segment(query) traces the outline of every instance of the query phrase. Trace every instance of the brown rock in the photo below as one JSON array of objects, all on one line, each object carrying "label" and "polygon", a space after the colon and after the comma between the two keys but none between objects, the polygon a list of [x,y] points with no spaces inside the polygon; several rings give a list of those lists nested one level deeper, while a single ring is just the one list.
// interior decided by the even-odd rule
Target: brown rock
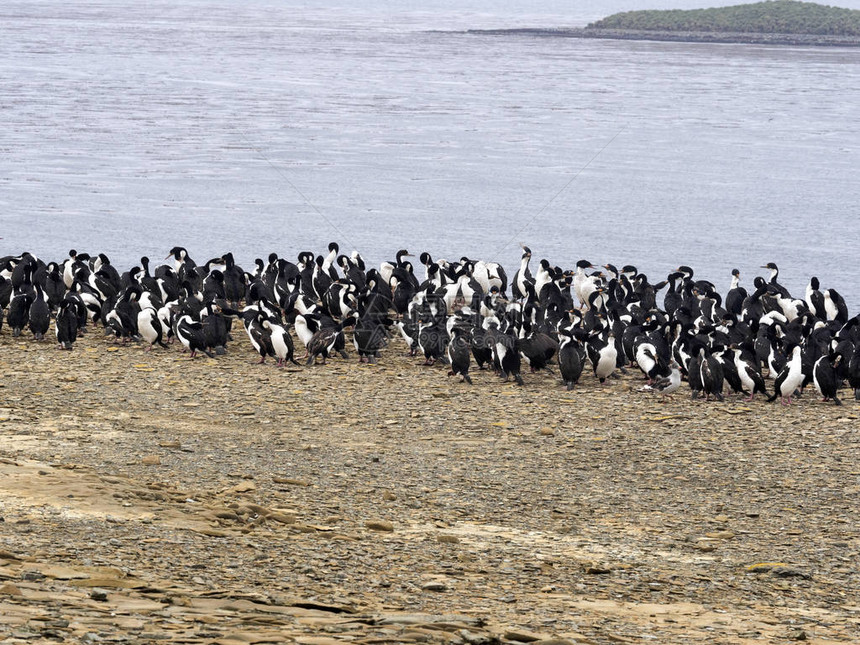
[{"label": "brown rock", "polygon": [[308,487],[312,484],[308,481],[302,479],[288,478],[277,476],[273,476],[271,480],[275,483],[292,485],[304,487]]},{"label": "brown rock", "polygon": [[523,630],[515,629],[506,630],[503,637],[508,640],[524,643],[533,643],[539,641],[546,640],[546,636]]},{"label": "brown rock", "polygon": [[712,532],[706,533],[706,537],[713,539],[720,540],[727,540],[735,538],[735,533],[731,531],[718,531],[716,532]]},{"label": "brown rock", "polygon": [[15,585],[11,583],[4,583],[0,588],[0,594],[4,595],[15,596],[23,596],[22,591]]},{"label": "brown rock", "polygon": [[229,534],[224,531],[219,530],[210,528],[196,528],[193,530],[197,533],[211,537],[225,537]]},{"label": "brown rock", "polygon": [[254,514],[265,516],[268,516],[271,512],[270,510],[262,506],[257,504],[249,503],[250,504],[245,504],[242,508],[247,510]]},{"label": "brown rock", "polygon": [[698,542],[693,544],[693,548],[703,552],[711,552],[715,551],[717,547],[712,541],[704,541]]},{"label": "brown rock", "polygon": [[428,591],[439,592],[443,592],[448,590],[448,586],[444,583],[439,581],[433,581],[421,585],[422,590]]},{"label": "brown rock", "polygon": [[296,516],[291,514],[287,514],[278,512],[271,512],[267,517],[271,520],[278,522],[282,524],[292,524],[296,522]]},{"label": "brown rock", "polygon": [[365,522],[365,527],[371,530],[386,532],[390,532],[394,531],[394,527],[392,523],[384,520],[369,520]]},{"label": "brown rock", "polygon": [[213,513],[213,516],[218,519],[222,519],[234,521],[240,521],[241,517],[235,513],[231,511],[223,511],[221,512],[217,512]]}]

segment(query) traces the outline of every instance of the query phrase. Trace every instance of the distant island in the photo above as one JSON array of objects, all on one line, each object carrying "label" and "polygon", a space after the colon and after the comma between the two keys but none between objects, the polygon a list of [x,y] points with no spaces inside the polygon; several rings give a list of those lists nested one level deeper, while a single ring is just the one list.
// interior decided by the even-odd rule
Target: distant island
[{"label": "distant island", "polygon": [[689,42],[816,46],[860,46],[860,11],[795,0],[774,0],[755,3],[697,10],[648,10],[617,13],[581,28],[527,28],[480,30],[469,30],[472,34],[643,40],[676,41]]},{"label": "distant island", "polygon": [[775,0],[749,4],[694,10],[657,10],[633,11],[618,13],[588,25],[586,29],[616,29],[675,32],[697,32],[828,35],[833,36],[860,36],[860,11],[793,0]]}]

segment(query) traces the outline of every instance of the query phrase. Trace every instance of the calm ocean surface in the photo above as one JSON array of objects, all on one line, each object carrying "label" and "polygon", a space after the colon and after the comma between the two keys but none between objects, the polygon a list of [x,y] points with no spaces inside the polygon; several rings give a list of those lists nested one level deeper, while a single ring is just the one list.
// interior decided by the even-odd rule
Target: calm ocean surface
[{"label": "calm ocean surface", "polygon": [[[513,275],[523,241],[540,257],[568,267],[583,257],[596,263],[635,264],[655,282],[682,263],[727,289],[731,268],[739,268],[748,287],[767,261],[779,263],[782,281],[799,297],[811,274],[843,293],[853,314],[860,308],[857,268],[860,255],[860,50],[588,40],[464,34],[464,29],[580,26],[621,9],[708,6],[714,2],[640,0],[501,2],[486,0],[407,2],[126,1],[70,2],[3,1],[0,13],[0,256],[29,250],[46,259],[62,259],[70,248],[107,254],[123,269],[145,254],[160,260],[173,245],[184,245],[198,262],[231,249],[244,266],[274,250],[293,259],[300,249],[322,250],[333,239],[375,264],[403,248],[440,257],[470,256],[502,261]],[[860,9],[860,0],[838,4]]]}]

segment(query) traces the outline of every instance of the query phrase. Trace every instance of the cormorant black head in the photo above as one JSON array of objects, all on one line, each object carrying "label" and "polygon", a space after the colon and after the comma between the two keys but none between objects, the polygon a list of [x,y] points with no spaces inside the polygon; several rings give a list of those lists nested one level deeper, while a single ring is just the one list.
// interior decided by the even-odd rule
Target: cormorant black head
[{"label": "cormorant black head", "polygon": [[424,265],[426,266],[432,263],[432,259],[431,255],[427,252],[426,251],[421,253],[419,257],[419,261]]},{"label": "cormorant black head", "polygon": [[123,295],[123,299],[127,301],[131,301],[136,300],[142,295],[143,291],[142,287],[138,284],[133,284],[128,287]]},{"label": "cormorant black head", "polygon": [[586,260],[580,260],[576,263],[576,267],[580,269],[584,269],[593,267],[594,265],[590,262]]},{"label": "cormorant black head", "polygon": [[339,251],[339,246],[336,242],[333,242],[329,243],[328,248],[329,252],[334,252],[336,255]]},{"label": "cormorant black head", "polygon": [[842,296],[834,289],[833,288],[825,290],[825,296],[829,295],[832,300],[837,303],[843,301]]},{"label": "cormorant black head", "polygon": [[274,252],[273,252],[268,255],[268,260],[269,264],[271,264],[275,263],[278,259],[278,254]]},{"label": "cormorant black head", "polygon": [[732,273],[731,271],[732,276],[738,277],[738,278],[740,277],[740,273],[738,269],[734,268],[736,269],[732,269]]},{"label": "cormorant black head", "polygon": [[812,277],[810,281],[810,285],[813,290],[817,291],[820,289],[820,285],[819,280],[817,277]]}]

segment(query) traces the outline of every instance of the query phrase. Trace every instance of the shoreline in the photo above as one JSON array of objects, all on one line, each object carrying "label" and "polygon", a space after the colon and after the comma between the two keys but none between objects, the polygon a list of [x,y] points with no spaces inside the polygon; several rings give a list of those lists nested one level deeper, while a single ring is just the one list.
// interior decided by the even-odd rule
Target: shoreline
[{"label": "shoreline", "polygon": [[825,47],[860,47],[860,36],[837,36],[805,34],[752,33],[736,32],[680,32],[641,30],[583,28],[510,28],[508,29],[478,29],[461,32],[470,35],[511,36],[559,38],[602,39],[717,44],[736,44]]}]

